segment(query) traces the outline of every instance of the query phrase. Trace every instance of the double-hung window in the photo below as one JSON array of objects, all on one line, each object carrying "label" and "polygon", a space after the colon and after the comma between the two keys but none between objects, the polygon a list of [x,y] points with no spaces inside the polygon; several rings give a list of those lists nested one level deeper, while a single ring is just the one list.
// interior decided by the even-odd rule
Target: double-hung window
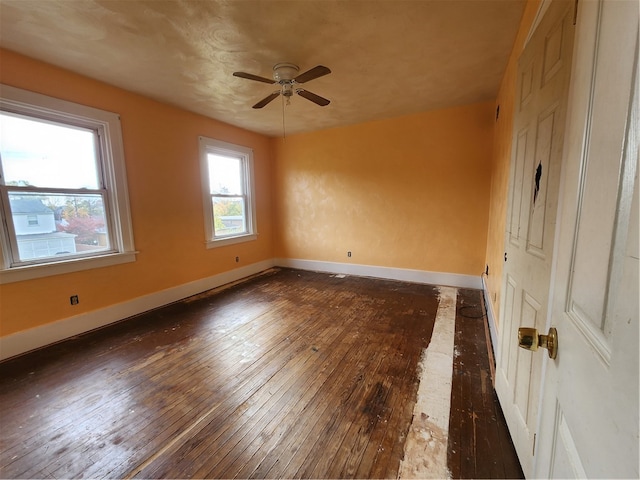
[{"label": "double-hung window", "polygon": [[126,186],[120,122],[115,114],[2,85],[0,99],[0,210],[2,218],[2,249],[0,277],[2,283],[126,262],[135,260]]},{"label": "double-hung window", "polygon": [[253,188],[253,157],[252,150],[246,147],[236,145],[205,137],[200,137],[200,155],[202,178],[203,201],[205,214],[205,229],[208,247],[212,247],[251,240],[257,237]]}]

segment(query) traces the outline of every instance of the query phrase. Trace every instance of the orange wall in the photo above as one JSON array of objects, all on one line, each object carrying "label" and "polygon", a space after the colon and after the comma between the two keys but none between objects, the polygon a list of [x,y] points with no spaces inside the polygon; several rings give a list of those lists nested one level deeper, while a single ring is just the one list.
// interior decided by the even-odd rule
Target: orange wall
[{"label": "orange wall", "polygon": [[504,238],[506,222],[507,203],[510,165],[514,102],[517,78],[517,63],[525,41],[536,15],[541,0],[528,0],[522,17],[520,26],[508,64],[504,74],[496,101],[496,107],[500,106],[500,115],[495,124],[493,156],[491,160],[491,188],[486,256],[485,264],[489,266],[489,275],[486,280],[497,322],[499,318],[500,292],[502,284],[502,269],[504,258]]},{"label": "orange wall", "polygon": [[276,222],[276,255],[281,258],[329,261],[474,275],[480,275],[484,268],[487,230],[494,102],[486,102],[351,126],[298,135],[273,140],[276,160],[274,174],[274,202]]},{"label": "orange wall", "polygon": [[[0,83],[119,113],[121,118],[135,246],[140,253],[134,263],[8,284],[0,286],[0,332],[1,336],[115,304],[237,268],[235,255],[241,258],[240,266],[273,258],[271,187],[272,154],[270,140],[266,137],[136,95],[4,50],[0,50]],[[206,250],[205,243],[198,152],[198,135],[207,136],[251,147],[254,151],[259,239],[253,242]],[[80,304],[73,307],[68,303],[71,294],[79,294]]]}]

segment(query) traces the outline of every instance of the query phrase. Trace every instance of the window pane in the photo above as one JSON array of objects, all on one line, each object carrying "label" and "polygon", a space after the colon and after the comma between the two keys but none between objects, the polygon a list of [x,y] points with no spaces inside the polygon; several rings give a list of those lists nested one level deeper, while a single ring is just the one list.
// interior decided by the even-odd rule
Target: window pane
[{"label": "window pane", "polygon": [[214,226],[216,237],[242,234],[247,232],[246,221],[246,217],[243,197],[213,197]]},{"label": "window pane", "polygon": [[75,255],[91,254],[110,249],[103,195],[99,194],[54,194],[14,192],[9,192],[9,201],[17,242],[20,261]]},{"label": "window pane", "polygon": [[229,157],[213,154],[207,154],[208,163],[210,191],[211,194],[236,195],[241,195],[244,193],[242,187],[242,172],[241,167],[242,163],[240,158]]},{"label": "window pane", "polygon": [[60,188],[82,188],[95,189],[100,188],[96,157],[96,133],[90,130],[50,123],[36,119],[30,119],[2,112],[0,116],[0,153],[6,186],[30,186]]}]

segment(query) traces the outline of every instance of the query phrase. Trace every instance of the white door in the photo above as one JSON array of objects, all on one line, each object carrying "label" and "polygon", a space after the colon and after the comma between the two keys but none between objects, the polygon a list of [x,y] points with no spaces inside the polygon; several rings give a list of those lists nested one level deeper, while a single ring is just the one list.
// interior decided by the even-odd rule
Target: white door
[{"label": "white door", "polygon": [[559,341],[557,359],[547,359],[535,471],[537,477],[639,478],[639,329],[638,146],[640,131],[638,80],[638,43],[639,3],[635,0],[581,1],[579,7],[574,62],[569,106],[559,223],[550,325],[557,327]]},{"label": "white door", "polygon": [[532,475],[538,413],[542,356],[518,348],[517,331],[520,326],[544,329],[547,319],[560,175],[574,32],[573,19],[574,1],[553,1],[527,44],[519,60],[515,103],[512,164],[506,234],[499,346],[496,373],[496,389],[523,471],[527,477]]}]

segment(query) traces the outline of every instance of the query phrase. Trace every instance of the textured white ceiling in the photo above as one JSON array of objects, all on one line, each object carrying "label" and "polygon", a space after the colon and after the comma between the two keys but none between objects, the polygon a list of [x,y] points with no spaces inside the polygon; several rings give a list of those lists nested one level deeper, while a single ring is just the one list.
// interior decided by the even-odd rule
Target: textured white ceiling
[{"label": "textured white ceiling", "polygon": [[268,84],[232,77],[233,71],[244,71],[272,79],[272,66],[282,61],[298,64],[301,72],[320,64],[329,67],[333,73],[304,84],[305,89],[332,100],[329,106],[320,107],[296,95],[285,109],[287,134],[346,125],[495,98],[526,0],[182,0],[0,0],[0,46],[222,121],[271,136],[282,135],[282,102],[277,99],[259,111],[250,107],[275,90]]}]

